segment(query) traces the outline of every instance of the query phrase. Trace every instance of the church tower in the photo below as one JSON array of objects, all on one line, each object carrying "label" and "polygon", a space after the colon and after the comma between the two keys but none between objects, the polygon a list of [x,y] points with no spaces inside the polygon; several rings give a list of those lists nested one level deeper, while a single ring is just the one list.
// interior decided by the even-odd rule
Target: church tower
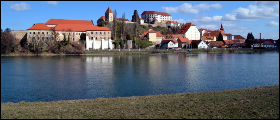
[{"label": "church tower", "polygon": [[221,26],[220,30],[223,35],[225,33],[224,30],[222,23],[221,22]]},{"label": "church tower", "polygon": [[111,9],[110,8],[109,6],[105,13],[105,21],[109,22],[113,21],[113,13]]}]

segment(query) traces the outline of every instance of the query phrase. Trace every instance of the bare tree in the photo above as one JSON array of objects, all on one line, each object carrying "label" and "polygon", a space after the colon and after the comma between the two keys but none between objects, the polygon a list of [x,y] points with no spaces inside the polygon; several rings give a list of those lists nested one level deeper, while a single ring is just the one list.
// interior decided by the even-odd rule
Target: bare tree
[{"label": "bare tree", "polygon": [[121,27],[120,25],[121,29],[121,40],[123,40],[125,31],[125,14],[124,12],[122,16]]},{"label": "bare tree", "polygon": [[113,21],[113,30],[112,28],[113,32],[114,40],[116,40],[116,35],[117,23],[117,19],[116,21],[117,16],[117,12],[118,11],[114,10]]}]

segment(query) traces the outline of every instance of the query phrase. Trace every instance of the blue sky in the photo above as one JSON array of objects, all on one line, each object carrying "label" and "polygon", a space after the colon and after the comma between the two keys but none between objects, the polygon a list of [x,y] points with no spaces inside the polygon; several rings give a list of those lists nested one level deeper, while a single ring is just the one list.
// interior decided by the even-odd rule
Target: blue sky
[{"label": "blue sky", "polygon": [[247,33],[252,32],[255,38],[259,38],[259,34],[262,33],[262,38],[269,39],[279,39],[279,1],[205,1],[1,1],[1,29],[9,28],[12,30],[26,30],[36,23],[45,23],[50,19],[62,19],[85,20],[93,20],[95,24],[100,17],[105,15],[105,12],[109,6],[113,10],[111,11],[117,10],[117,18],[121,18],[124,13],[126,18],[127,19],[131,20],[134,10],[137,10],[140,17],[143,11],[149,11],[168,12],[172,17],[172,19],[181,23],[186,23],[191,22],[197,26],[197,28],[204,28],[212,30],[218,30],[222,22],[226,33],[230,33],[234,35],[241,35],[246,38],[247,37]]}]

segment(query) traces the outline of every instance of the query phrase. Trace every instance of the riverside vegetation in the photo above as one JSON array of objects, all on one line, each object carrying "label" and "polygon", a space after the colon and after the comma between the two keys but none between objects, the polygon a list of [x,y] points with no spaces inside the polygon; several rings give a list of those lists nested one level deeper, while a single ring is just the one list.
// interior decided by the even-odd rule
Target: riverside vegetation
[{"label": "riverside vegetation", "polygon": [[131,118],[142,119],[184,119],[255,119],[279,119],[279,85],[272,86],[249,88],[234,90],[215,91],[192,93],[183,93],[159,95],[147,96],[120,97],[114,98],[103,98],[78,100],[43,102],[37,102],[1,103],[1,119],[9,118],[10,119],[41,119],[48,118],[55,119],[59,118],[66,119],[72,118],[81,119],[95,119],[99,118],[106,119],[110,119],[114,118],[121,119],[127,119]]}]

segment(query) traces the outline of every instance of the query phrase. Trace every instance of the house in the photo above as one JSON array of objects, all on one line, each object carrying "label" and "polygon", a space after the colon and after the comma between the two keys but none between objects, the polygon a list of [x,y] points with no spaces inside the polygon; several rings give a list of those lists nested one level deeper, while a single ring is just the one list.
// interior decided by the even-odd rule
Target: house
[{"label": "house", "polygon": [[152,45],[155,45],[160,44],[162,40],[164,37],[165,36],[160,33],[154,30],[150,29],[146,31],[142,34],[138,36],[141,38],[139,39],[145,39],[146,38],[154,44]]},{"label": "house", "polygon": [[162,39],[161,46],[162,48],[171,49],[169,48],[174,48],[178,47],[178,41],[174,39]]},{"label": "house", "polygon": [[240,43],[236,42],[234,43],[233,43],[231,47],[234,48],[246,48],[246,43]]},{"label": "house", "polygon": [[224,45],[228,48],[230,48],[233,44],[234,42],[231,40],[224,40]]},{"label": "house", "polygon": [[240,35],[234,35],[233,34],[234,38],[233,40],[237,40],[244,43],[246,39]]},{"label": "house", "polygon": [[276,47],[272,41],[266,40],[268,41],[263,41],[262,46],[262,47],[269,48],[276,48]]},{"label": "house", "polygon": [[154,21],[154,18],[158,19],[157,20],[157,22],[161,22],[165,23],[166,21],[170,21],[172,20],[172,16],[169,14],[164,12],[150,11],[145,11],[141,14],[141,18],[145,20],[144,21],[145,23]]},{"label": "house", "polygon": [[208,35],[202,36],[201,35],[201,40],[206,42],[209,41],[216,41],[216,36],[210,36],[210,34],[208,33],[204,33],[209,35],[207,36]]},{"label": "house", "polygon": [[222,48],[224,45],[225,44],[221,41],[209,41],[209,45],[208,43],[209,48]]},{"label": "house", "polygon": [[200,33],[195,25],[191,23],[186,23],[185,25],[184,23],[179,31],[178,30],[176,34],[178,35],[182,35],[180,36],[187,38],[191,40],[200,40]]},{"label": "house", "polygon": [[178,47],[183,48],[188,48],[189,46],[190,40],[187,38],[180,37],[177,39],[178,43]]},{"label": "house", "polygon": [[[97,21],[97,25],[99,25],[100,26],[103,21],[110,22],[112,22],[114,20],[113,17],[114,14],[110,7],[109,6],[105,12],[105,16],[101,16]],[[114,18],[119,21],[125,20],[123,21],[126,23],[131,23],[128,19],[118,18]]]},{"label": "house", "polygon": [[191,48],[205,49],[209,48],[208,47],[208,45],[206,44],[207,43],[201,40],[191,40],[191,43],[189,40]]},{"label": "house", "polygon": [[176,21],[166,21],[166,27],[180,27],[180,24]]}]

